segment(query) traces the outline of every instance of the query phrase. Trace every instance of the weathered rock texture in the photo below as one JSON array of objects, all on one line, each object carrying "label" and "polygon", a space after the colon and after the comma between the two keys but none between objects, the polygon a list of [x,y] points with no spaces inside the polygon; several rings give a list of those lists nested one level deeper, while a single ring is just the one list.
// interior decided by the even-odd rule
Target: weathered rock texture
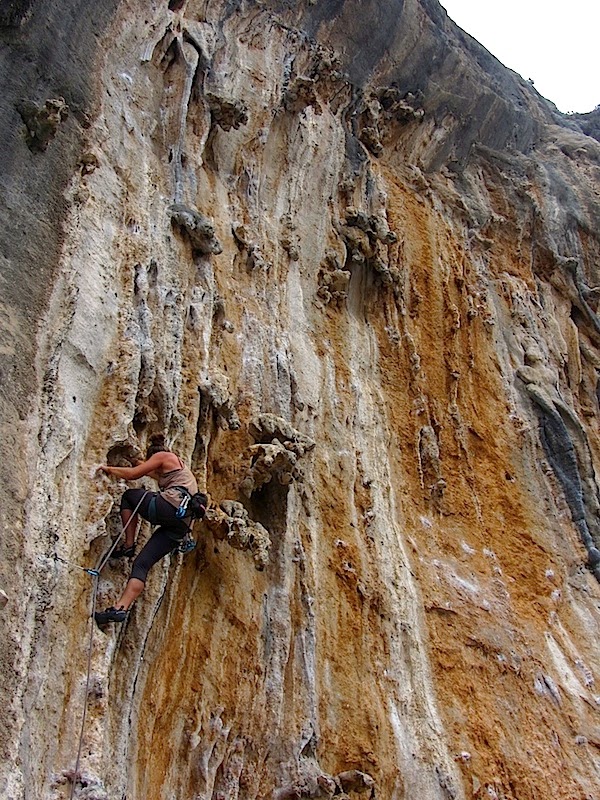
[{"label": "weathered rock texture", "polygon": [[[0,8],[2,280],[0,347],[2,435],[1,633],[0,796],[10,799],[245,800],[299,798],[581,800],[600,797],[600,529],[599,524],[600,152],[594,115],[567,118],[449,21],[436,0],[151,1],[18,0]],[[100,462],[126,463],[159,432],[189,461],[214,502],[207,522],[197,526],[198,549],[159,564],[125,626],[93,631],[89,693],[85,696],[93,576],[72,565],[94,567],[116,533],[120,483],[97,475]],[[127,566],[113,560],[101,571],[98,604],[110,604],[127,576]],[[85,706],[80,775],[73,774]]]}]

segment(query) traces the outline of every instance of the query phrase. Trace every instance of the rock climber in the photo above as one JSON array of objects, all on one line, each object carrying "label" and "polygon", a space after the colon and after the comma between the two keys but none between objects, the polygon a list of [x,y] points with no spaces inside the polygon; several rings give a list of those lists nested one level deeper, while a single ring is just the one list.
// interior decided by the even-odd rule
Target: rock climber
[{"label": "rock climber", "polygon": [[112,553],[111,558],[131,558],[134,554],[138,515],[150,522],[159,525],[133,562],[131,575],[121,596],[113,607],[94,613],[97,624],[124,621],[131,606],[143,591],[148,571],[152,566],[169,553],[176,549],[190,529],[193,517],[190,506],[194,506],[194,516],[201,518],[206,511],[207,495],[198,492],[198,486],[193,474],[178,456],[167,448],[161,435],[152,438],[146,454],[146,460],[132,467],[100,466],[100,470],[109,475],[127,480],[135,480],[145,476],[155,479],[158,483],[158,492],[148,491],[142,488],[132,488],[125,491],[122,497],[120,511],[125,537],[124,545]]}]

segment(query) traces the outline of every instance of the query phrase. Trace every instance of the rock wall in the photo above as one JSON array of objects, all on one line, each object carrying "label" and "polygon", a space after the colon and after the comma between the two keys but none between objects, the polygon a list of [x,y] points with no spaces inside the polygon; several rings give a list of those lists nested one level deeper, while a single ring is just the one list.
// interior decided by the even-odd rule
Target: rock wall
[{"label": "rock wall", "polygon": [[[0,585],[9,599],[0,613],[2,694],[0,790],[5,798],[179,798],[225,800],[316,798],[567,800],[597,798],[600,742],[599,441],[599,147],[588,119],[565,117],[451,22],[435,0],[265,2],[185,0],[57,3],[20,0],[0,9],[3,161],[1,392],[4,445]],[[160,432],[191,465],[212,500],[207,519],[196,526],[197,550],[168,558],[152,570],[146,590],[124,625],[98,629],[91,621],[94,569],[118,532],[118,501],[125,484],[98,474],[99,463],[126,463]],[[98,606],[113,602],[127,576],[128,565],[110,560],[98,579]]]}]

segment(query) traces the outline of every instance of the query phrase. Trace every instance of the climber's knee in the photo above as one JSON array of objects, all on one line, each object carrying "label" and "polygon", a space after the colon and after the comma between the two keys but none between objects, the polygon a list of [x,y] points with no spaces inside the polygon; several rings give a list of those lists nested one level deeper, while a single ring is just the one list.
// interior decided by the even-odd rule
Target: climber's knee
[{"label": "climber's knee", "polygon": [[120,510],[130,510],[132,511],[137,508],[145,494],[149,494],[143,489],[137,488],[133,488],[125,491],[122,496],[121,501]]}]

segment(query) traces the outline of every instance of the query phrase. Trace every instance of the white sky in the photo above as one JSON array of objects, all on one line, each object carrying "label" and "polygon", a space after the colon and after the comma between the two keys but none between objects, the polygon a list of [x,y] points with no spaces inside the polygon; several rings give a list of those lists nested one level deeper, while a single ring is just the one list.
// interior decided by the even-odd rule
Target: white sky
[{"label": "white sky", "polygon": [[553,102],[562,112],[588,112],[600,104],[600,0],[439,0],[451,19],[478,41],[504,64],[527,79],[533,79],[537,92]]}]

